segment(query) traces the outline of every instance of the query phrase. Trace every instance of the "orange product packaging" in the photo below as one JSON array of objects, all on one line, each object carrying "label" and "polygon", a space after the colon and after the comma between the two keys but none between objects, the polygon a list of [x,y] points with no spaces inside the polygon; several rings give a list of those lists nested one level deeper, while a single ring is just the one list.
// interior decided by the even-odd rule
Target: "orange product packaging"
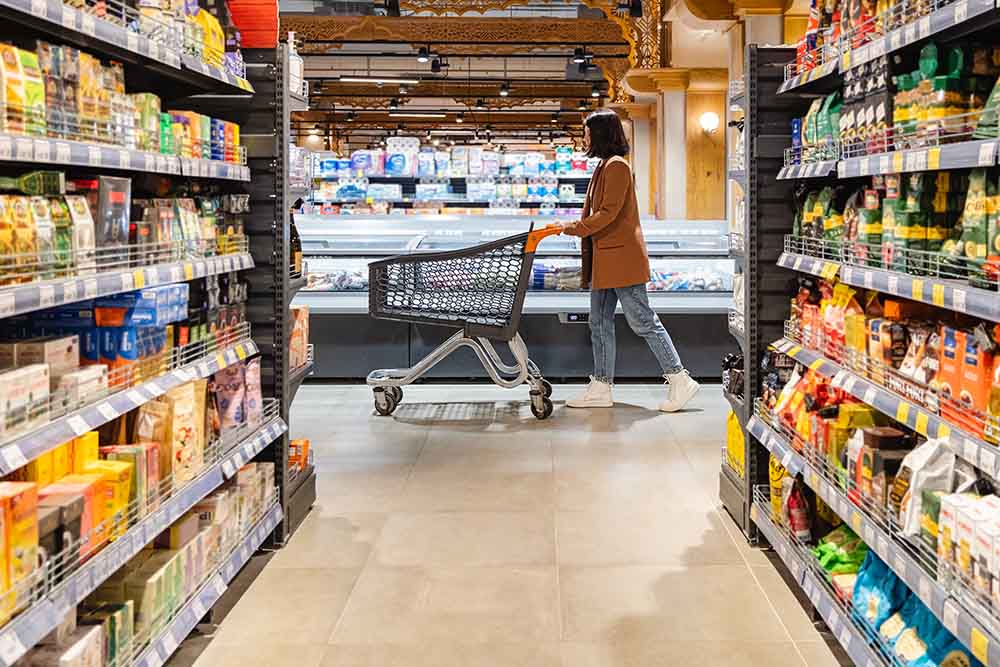
[{"label": "orange product packaging", "polygon": [[987,408],[987,417],[984,437],[989,441],[995,443],[1000,443],[1000,355],[995,355],[992,373],[992,377],[989,400]]},{"label": "orange product packaging", "polygon": [[8,579],[9,589],[14,591],[4,596],[1,606],[3,616],[8,616],[30,602],[31,596],[30,589],[23,584],[20,589],[18,584],[33,574],[37,563],[39,534],[37,510],[38,500],[38,486],[30,482],[1,482],[0,487],[0,505],[2,509],[4,528],[4,558],[9,575]]},{"label": "orange product packaging", "polygon": [[104,540],[104,530],[99,531],[104,520],[102,512],[103,506],[101,495],[101,477],[97,475],[75,473],[66,476],[58,482],[41,489],[42,497],[59,494],[75,494],[83,497],[84,503],[80,526],[81,544],[80,552],[81,558],[88,558],[99,549]]},{"label": "orange product packaging", "polygon": [[819,349],[822,324],[820,316],[819,305],[807,303],[802,305],[801,330],[801,338],[803,346],[813,349]]},{"label": "orange product packaging", "polygon": [[961,423],[962,416],[958,401],[961,393],[962,381],[963,352],[966,346],[966,332],[947,326],[942,326],[941,330],[939,354],[939,368],[937,377],[938,393],[941,398],[940,410],[943,417],[954,423]]},{"label": "orange product packaging", "polygon": [[968,430],[977,435],[984,435],[985,417],[989,404],[994,364],[994,356],[990,350],[980,345],[974,335],[967,335],[962,358],[961,380],[959,397],[961,405],[968,409],[962,411],[962,425]]}]

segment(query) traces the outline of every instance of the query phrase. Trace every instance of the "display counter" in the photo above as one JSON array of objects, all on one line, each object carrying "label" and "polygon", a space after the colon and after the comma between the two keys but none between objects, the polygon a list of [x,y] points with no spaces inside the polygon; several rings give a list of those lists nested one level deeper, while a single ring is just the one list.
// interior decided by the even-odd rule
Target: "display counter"
[{"label": "display counter", "polygon": [[[373,368],[409,366],[453,331],[440,327],[368,319],[368,262],[394,255],[460,249],[526,231],[532,223],[539,227],[561,218],[541,216],[437,215],[332,216],[296,215],[295,220],[302,242],[307,284],[294,303],[310,306],[312,342],[318,346],[316,377],[361,378]],[[726,315],[732,300],[733,262],[729,257],[725,221],[644,221],[643,226],[653,276],[648,286],[651,306],[662,316],[688,369],[698,377],[716,377],[722,355],[735,349],[727,334]],[[524,302],[521,330],[533,358],[549,377],[586,378],[591,368],[588,322],[589,292],[580,288],[580,238],[560,236],[545,239],[536,252],[529,291]],[[658,376],[655,360],[643,341],[629,331],[623,317],[619,316],[618,377],[647,378]],[[467,360],[460,353],[442,363],[430,375],[455,378],[476,377],[483,371],[470,354]]]}]

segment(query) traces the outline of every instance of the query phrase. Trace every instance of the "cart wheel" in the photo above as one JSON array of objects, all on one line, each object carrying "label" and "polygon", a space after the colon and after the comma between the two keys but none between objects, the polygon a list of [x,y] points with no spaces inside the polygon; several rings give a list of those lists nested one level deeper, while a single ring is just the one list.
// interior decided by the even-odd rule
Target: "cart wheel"
[{"label": "cart wheel", "polygon": [[393,392],[382,389],[376,389],[375,405],[375,409],[378,414],[382,416],[388,416],[392,414],[397,407],[398,403]]},{"label": "cart wheel", "polygon": [[552,396],[553,388],[551,384],[548,380],[542,379],[541,381],[545,398],[549,398]]},{"label": "cart wheel", "polygon": [[401,387],[396,386],[386,387],[386,392],[394,397],[397,405],[402,402],[403,395],[403,391]]},{"label": "cart wheel", "polygon": [[552,414],[554,406],[552,402],[549,398],[545,397],[542,400],[542,405],[540,409],[534,401],[532,401],[531,410],[535,417],[541,420],[547,419]]}]

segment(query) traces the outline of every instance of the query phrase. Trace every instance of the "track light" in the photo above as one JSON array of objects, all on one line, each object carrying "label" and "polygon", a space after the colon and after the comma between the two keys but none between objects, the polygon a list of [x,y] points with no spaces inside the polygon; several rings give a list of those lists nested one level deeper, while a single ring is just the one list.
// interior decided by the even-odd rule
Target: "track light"
[{"label": "track light", "polygon": [[426,139],[429,140],[432,138],[432,133],[430,129],[428,129],[426,133]]},{"label": "track light", "polygon": [[440,73],[443,68],[447,68],[449,65],[440,58],[435,58],[431,64],[431,69],[432,73]]},{"label": "track light", "polygon": [[597,85],[595,84],[596,85],[592,86],[591,95],[592,98],[599,98],[600,96],[600,91]]},{"label": "track light", "polygon": [[542,135],[540,131],[537,134],[537,143],[541,144],[543,141]]},{"label": "track light", "polygon": [[398,99],[394,98],[390,100],[389,106],[389,110],[391,111],[395,111],[399,109],[399,103]]},{"label": "track light", "polygon": [[503,82],[500,87],[499,93],[501,97],[507,97],[510,93],[508,82]]},{"label": "track light", "polygon": [[574,53],[572,59],[573,63],[581,64],[586,62],[585,53],[585,49],[580,47],[574,48]]},{"label": "track light", "polygon": [[462,124],[464,121],[464,112],[459,112],[456,116],[455,120],[457,124]]},{"label": "track light", "polygon": [[480,98],[476,101],[474,109],[479,111],[487,109],[483,99],[481,98]]},{"label": "track light", "polygon": [[429,61],[430,57],[429,48],[427,47],[420,47],[418,51],[417,61],[421,63],[425,63]]},{"label": "track light", "polygon": [[554,145],[555,143],[555,139],[553,135],[550,135],[548,141],[549,145]]},{"label": "track light", "polygon": [[356,119],[356,113],[352,111],[347,114],[346,118],[347,122],[354,122]]},{"label": "track light", "polygon": [[405,85],[401,85],[399,88],[399,94],[400,96],[404,96],[408,94],[408,90]]},{"label": "track light", "polygon": [[577,109],[580,111],[585,111],[589,108],[586,100],[582,99],[581,99],[578,104]]},{"label": "track light", "polygon": [[321,129],[319,124],[317,123],[309,130],[309,134],[313,135],[317,135],[320,133]]},{"label": "track light", "polygon": [[559,112],[556,112],[552,114],[550,121],[551,124],[557,124],[559,119]]}]

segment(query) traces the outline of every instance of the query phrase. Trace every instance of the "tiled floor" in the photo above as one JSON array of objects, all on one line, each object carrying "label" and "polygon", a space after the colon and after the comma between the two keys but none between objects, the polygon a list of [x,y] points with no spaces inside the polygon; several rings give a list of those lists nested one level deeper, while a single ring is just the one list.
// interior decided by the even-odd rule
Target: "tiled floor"
[{"label": "tiled floor", "polygon": [[256,664],[280,667],[492,667],[835,666],[837,662],[765,555],[747,547],[717,500],[719,456],[727,407],[717,387],[706,387],[687,412],[666,416],[655,411],[660,386],[619,386],[615,410],[568,411],[560,402],[578,387],[556,387],[556,412],[548,422],[536,422],[522,401],[524,390],[507,392],[491,386],[426,386],[407,388],[405,400],[392,418],[372,417],[370,392],[364,387],[304,386],[292,414],[292,436],[311,438],[319,475],[317,505],[286,548],[278,553],[229,615],[196,665],[202,667]]}]

